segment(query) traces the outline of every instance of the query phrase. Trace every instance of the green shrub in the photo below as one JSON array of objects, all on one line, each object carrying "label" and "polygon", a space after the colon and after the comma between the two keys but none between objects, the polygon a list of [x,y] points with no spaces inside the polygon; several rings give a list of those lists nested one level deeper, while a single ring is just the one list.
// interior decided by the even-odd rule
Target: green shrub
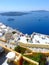
[{"label": "green shrub", "polygon": [[34,56],[25,56],[35,61],[39,62],[39,65],[45,65],[46,63],[46,56],[40,53],[39,53]]},{"label": "green shrub", "polygon": [[23,65],[36,65],[31,63],[30,63],[24,60]]},{"label": "green shrub", "polygon": [[19,46],[18,46],[14,48],[14,50],[22,54],[25,53],[26,49]]},{"label": "green shrub", "polygon": [[[33,60],[40,63],[38,64],[40,65],[46,65],[46,56],[41,53],[36,54],[35,56],[31,55],[33,56],[25,56],[28,57],[28,58]],[[26,49],[19,46],[18,46],[14,48],[14,50],[22,54],[24,54],[26,50]],[[25,62],[24,60],[23,65],[33,65],[31,64],[26,61]]]}]

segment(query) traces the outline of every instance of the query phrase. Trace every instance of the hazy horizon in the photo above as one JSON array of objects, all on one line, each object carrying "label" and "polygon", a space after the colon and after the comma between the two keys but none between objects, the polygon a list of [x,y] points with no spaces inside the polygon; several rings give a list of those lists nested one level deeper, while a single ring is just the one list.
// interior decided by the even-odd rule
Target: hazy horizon
[{"label": "hazy horizon", "polygon": [[49,11],[49,0],[0,0],[0,12],[4,12],[13,11],[24,11],[22,12],[26,11],[30,11],[41,10],[45,10]]},{"label": "hazy horizon", "polygon": [[49,13],[49,10],[31,10],[29,11],[0,11],[0,13],[9,12],[28,12],[39,11],[48,11]]}]

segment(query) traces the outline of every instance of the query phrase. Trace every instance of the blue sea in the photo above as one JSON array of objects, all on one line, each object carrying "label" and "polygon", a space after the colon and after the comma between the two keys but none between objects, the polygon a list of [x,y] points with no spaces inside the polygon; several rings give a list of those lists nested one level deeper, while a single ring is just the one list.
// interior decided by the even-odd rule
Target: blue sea
[{"label": "blue sea", "polygon": [[[0,22],[1,22],[6,25],[18,30],[21,32],[25,33],[24,34],[28,33],[26,34],[32,34],[34,32],[45,34],[49,35],[49,13],[42,12],[42,13],[37,12],[33,12],[25,15],[19,16],[1,16],[0,14]],[[8,21],[8,18],[13,18],[15,20],[11,21]]]}]

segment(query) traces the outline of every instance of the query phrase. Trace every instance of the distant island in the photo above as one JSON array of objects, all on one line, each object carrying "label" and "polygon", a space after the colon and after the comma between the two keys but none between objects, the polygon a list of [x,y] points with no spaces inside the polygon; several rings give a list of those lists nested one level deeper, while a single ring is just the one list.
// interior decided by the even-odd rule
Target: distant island
[{"label": "distant island", "polygon": [[14,19],[13,18],[9,18],[6,20],[10,21],[14,21]]},{"label": "distant island", "polygon": [[39,13],[48,13],[49,15],[49,11],[43,10],[35,10],[37,11],[33,11],[25,12],[6,12],[0,13],[0,15],[5,16],[20,16],[30,14],[34,13],[32,14]]},{"label": "distant island", "polygon": [[7,16],[20,16],[28,14],[29,13],[21,12],[3,12],[5,13],[0,13],[0,15]]},{"label": "distant island", "polygon": [[30,11],[33,12],[49,12],[49,11],[43,10],[38,10],[34,11]]}]

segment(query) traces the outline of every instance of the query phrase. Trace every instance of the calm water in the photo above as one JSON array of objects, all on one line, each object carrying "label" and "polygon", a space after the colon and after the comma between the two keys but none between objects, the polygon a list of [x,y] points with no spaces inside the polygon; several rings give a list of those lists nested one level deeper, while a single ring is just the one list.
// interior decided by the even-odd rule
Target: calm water
[{"label": "calm water", "polygon": [[[7,25],[15,29],[17,29],[22,32],[25,33],[32,34],[30,33],[36,32],[44,34],[48,34],[49,36],[49,13],[40,13],[36,12],[38,13],[31,13],[26,15],[20,16],[1,16],[0,14],[0,21],[6,25]],[[10,21],[6,20],[9,18],[13,18],[14,20],[15,21]]]}]

